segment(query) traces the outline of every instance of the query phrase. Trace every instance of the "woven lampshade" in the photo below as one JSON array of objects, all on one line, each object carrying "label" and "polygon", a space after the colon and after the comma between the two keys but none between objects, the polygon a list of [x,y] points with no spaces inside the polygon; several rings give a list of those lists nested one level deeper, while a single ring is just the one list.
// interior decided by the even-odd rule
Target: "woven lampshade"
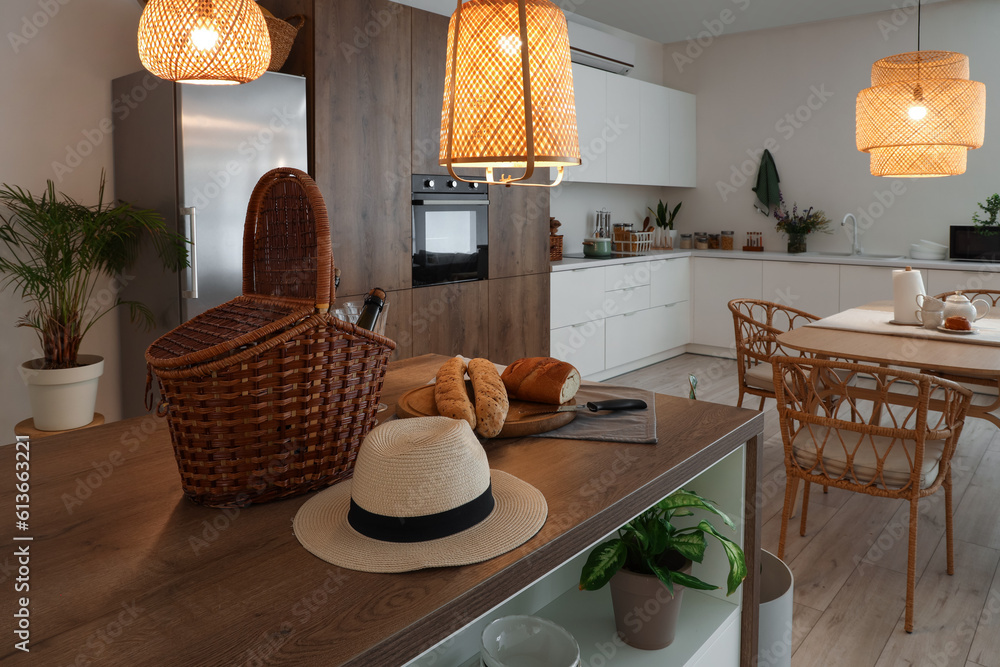
[{"label": "woven lampshade", "polygon": [[872,86],[858,93],[856,104],[856,140],[858,150],[871,154],[871,174],[881,176],[914,177],[958,175],[965,172],[967,150],[982,147],[985,130],[985,84],[969,80],[969,58],[962,54],[943,51],[920,51],[896,55],[877,61],[872,68]]},{"label": "woven lampshade", "polygon": [[138,49],[142,65],[153,74],[163,79],[185,83],[214,84],[235,84],[249,82],[261,76],[267,69],[271,53],[270,39],[262,12],[254,0],[150,0],[141,14],[138,33]]},{"label": "woven lampshade", "polygon": [[[547,0],[471,0],[458,8],[451,18],[441,128],[440,165],[487,168],[490,177],[494,168],[525,169],[524,179],[535,168],[580,165],[580,160],[567,25],[562,10]],[[524,75],[522,57],[527,57],[527,76]],[[521,179],[503,176],[502,182],[513,182]],[[522,36],[526,36],[527,49],[522,49]],[[519,21],[522,10],[526,22]]]}]

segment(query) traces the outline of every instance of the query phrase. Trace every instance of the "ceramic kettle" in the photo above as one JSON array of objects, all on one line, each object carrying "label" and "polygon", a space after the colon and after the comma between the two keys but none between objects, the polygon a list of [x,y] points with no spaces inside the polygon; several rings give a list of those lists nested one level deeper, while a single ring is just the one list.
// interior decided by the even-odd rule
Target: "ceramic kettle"
[{"label": "ceramic kettle", "polygon": [[965,318],[970,322],[976,321],[990,312],[990,305],[985,299],[976,299],[970,302],[969,299],[960,292],[948,296],[945,302],[943,315],[944,319],[955,316],[960,316]]}]

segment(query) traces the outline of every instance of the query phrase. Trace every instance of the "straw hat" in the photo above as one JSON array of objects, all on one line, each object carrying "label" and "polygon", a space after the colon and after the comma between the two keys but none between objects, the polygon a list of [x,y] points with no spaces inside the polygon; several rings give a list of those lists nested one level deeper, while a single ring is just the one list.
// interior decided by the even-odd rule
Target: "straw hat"
[{"label": "straw hat", "polygon": [[516,548],[532,537],[546,521],[547,505],[544,496],[532,486],[505,472],[490,469],[485,452],[466,421],[440,417],[393,420],[373,429],[364,440],[357,457],[353,478],[324,490],[302,506],[293,520],[294,535],[309,552],[337,566],[368,572],[402,572],[432,567],[464,565],[484,561]]}]

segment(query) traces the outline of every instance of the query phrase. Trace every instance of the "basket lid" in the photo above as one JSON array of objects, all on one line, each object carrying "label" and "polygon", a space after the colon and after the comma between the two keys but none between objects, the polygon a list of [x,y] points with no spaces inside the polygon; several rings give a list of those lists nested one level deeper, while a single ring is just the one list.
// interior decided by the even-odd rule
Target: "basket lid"
[{"label": "basket lid", "polygon": [[309,300],[273,299],[243,295],[203,313],[182,324],[153,342],[146,351],[146,361],[155,369],[177,368],[201,363],[229,355],[270,338],[275,334],[295,325],[314,313],[314,304]]}]

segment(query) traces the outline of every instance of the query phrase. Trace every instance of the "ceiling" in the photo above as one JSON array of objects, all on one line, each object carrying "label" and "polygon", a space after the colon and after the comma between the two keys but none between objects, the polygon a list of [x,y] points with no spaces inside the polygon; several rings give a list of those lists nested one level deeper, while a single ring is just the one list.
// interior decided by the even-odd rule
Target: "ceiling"
[{"label": "ceiling", "polygon": [[[728,34],[893,10],[899,7],[907,7],[911,13],[916,6],[916,0],[553,0],[565,10],[661,43],[683,42],[710,28],[717,32],[720,27]],[[402,0],[402,3],[449,16],[456,8],[456,0]],[[922,0],[923,5],[947,0]]]}]

